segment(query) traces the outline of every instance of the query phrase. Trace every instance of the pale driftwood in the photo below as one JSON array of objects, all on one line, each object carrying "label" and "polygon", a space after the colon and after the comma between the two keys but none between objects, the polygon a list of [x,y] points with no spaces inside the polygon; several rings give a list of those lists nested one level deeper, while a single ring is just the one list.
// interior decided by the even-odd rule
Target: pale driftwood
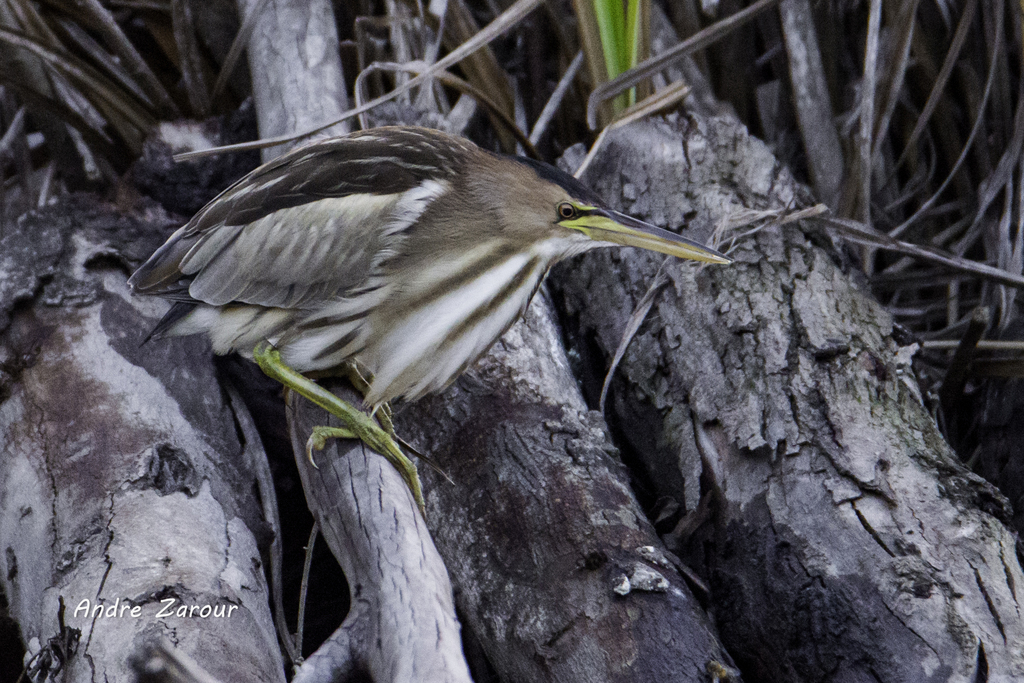
[{"label": "pale driftwood", "polygon": [[[58,633],[58,601],[64,598],[67,625],[82,634],[61,681],[128,680],[128,656],[143,639],[164,634],[222,681],[284,681],[282,663],[271,619],[258,539],[265,533],[250,471],[245,470],[230,411],[217,384],[207,344],[200,339],[179,339],[139,348],[163,305],[129,296],[125,272],[160,242],[170,225],[153,206],[151,219],[127,217],[93,199],[69,199],[21,220],[16,230],[0,239],[0,473],[0,582],[26,642],[45,643]],[[84,605],[103,605],[103,616],[85,613]],[[156,616],[171,598],[174,616]],[[182,618],[175,610],[182,605],[198,608]]]},{"label": "pale driftwood", "polygon": [[[289,405],[289,427],[306,498],[326,541],[344,571],[350,587],[352,608],[341,627],[299,670],[294,680],[303,683],[360,680],[359,674],[369,674],[376,683],[427,681],[442,683],[472,683],[462,649],[448,574],[404,481],[391,464],[356,440],[331,441],[324,450],[314,454],[318,467],[309,464],[305,454],[305,443],[314,426],[328,424],[328,413],[292,393]],[[352,391],[338,390],[338,395],[358,405],[362,398]]]},{"label": "pale driftwood", "polygon": [[570,371],[550,305],[543,296],[537,296],[526,314],[488,353],[447,391],[406,407],[397,418],[398,431],[431,456],[451,475],[452,483],[422,467],[427,487],[427,522],[451,574],[460,614],[502,681],[705,681],[707,668],[730,663],[700,607],[638,505],[599,415],[587,410]]},{"label": "pale driftwood", "polygon": [[[1016,590],[1024,585],[1005,500],[994,488],[959,465],[924,408],[908,363],[911,349],[901,349],[893,339],[891,317],[837,265],[839,258],[825,236],[791,226],[766,228],[738,243],[731,267],[697,269],[676,261],[665,266],[669,281],[625,356],[613,385],[608,414],[622,437],[648,467],[652,487],[695,512],[702,494],[712,493],[712,521],[690,537],[693,525],[685,517],[675,542],[709,579],[714,614],[724,642],[743,669],[771,681],[1012,681],[1024,677],[1024,635]],[[605,200],[659,224],[679,224],[682,203],[694,237],[702,238],[743,208],[784,208],[800,191],[763,145],[732,120],[691,118],[685,125],[651,122],[616,132],[590,177]],[[592,370],[617,348],[631,308],[643,295],[663,259],[637,252],[591,254],[556,275],[579,348],[599,350]]]},{"label": "pale driftwood", "polygon": [[[329,0],[236,0],[243,23],[252,11],[260,13],[247,45],[247,52],[260,136],[266,138],[314,129],[338,118],[347,108],[347,97],[338,49],[338,40],[333,10]],[[287,151],[288,145],[263,149],[264,162]],[[317,135],[338,135],[350,130],[345,121],[323,131]]]}]

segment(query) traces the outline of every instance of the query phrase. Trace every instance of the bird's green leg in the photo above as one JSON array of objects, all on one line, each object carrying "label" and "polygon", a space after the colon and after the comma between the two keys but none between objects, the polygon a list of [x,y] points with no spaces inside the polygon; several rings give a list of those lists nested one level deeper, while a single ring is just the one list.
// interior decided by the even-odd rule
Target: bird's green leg
[{"label": "bird's green leg", "polygon": [[339,419],[346,426],[342,428],[322,427],[315,428],[307,445],[307,454],[311,456],[312,448],[322,449],[327,438],[358,438],[393,464],[406,482],[421,512],[425,512],[425,506],[416,466],[406,457],[392,435],[385,431],[374,419],[310,380],[288,366],[281,359],[280,354],[269,342],[260,342],[253,351],[253,358],[265,374],[311,401]]},{"label": "bird's green leg", "polygon": [[[357,391],[365,396],[369,392],[370,384],[359,369],[355,363],[350,361],[343,364],[337,371],[338,375],[347,379]],[[380,424],[384,431],[393,437],[395,436],[394,428],[392,420],[392,412],[389,404],[386,401],[378,406],[372,414]]]}]

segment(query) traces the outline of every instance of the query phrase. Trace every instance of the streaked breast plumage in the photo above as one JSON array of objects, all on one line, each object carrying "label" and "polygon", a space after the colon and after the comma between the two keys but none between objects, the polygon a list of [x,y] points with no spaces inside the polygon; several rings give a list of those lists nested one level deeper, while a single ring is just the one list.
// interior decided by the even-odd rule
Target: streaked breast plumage
[{"label": "streaked breast plumage", "polygon": [[[449,146],[438,156],[431,131],[390,131],[386,137],[367,133],[311,144],[260,168],[226,191],[176,233],[129,281],[136,291],[162,295],[176,302],[154,332],[156,336],[209,333],[215,353],[237,352],[249,357],[257,343],[267,339],[280,350],[283,361],[300,372],[327,371],[353,360],[374,376],[366,400],[371,405],[403,396],[413,399],[444,387],[492,344],[525,309],[549,267],[579,240],[548,240],[524,251],[524,236],[505,227],[503,217],[490,210],[486,197],[475,196],[471,186],[451,189],[474,154],[488,154],[470,145]],[[446,215],[466,209],[467,199],[481,219],[472,226],[446,221]],[[439,247],[438,240],[463,246],[425,267]],[[435,230],[428,233],[417,227],[429,211]]]}]

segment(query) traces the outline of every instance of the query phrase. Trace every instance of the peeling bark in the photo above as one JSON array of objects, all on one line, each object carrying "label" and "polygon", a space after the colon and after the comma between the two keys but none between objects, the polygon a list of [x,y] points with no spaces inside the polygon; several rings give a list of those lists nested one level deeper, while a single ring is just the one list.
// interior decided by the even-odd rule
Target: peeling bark
[{"label": "peeling bark", "polygon": [[129,675],[126,657],[142,639],[164,634],[223,681],[283,681],[281,659],[270,615],[259,544],[267,535],[253,491],[253,475],[240,464],[242,447],[213,369],[208,344],[200,339],[181,339],[139,349],[162,304],[129,296],[124,273],[160,242],[169,226],[161,211],[132,219],[88,198],[73,198],[23,218],[17,230],[0,239],[0,509],[0,579],[24,639],[44,644],[58,632],[58,600],[64,598],[67,626],[82,632],[76,654],[69,659],[63,680],[125,680]]},{"label": "peeling bark", "polygon": [[[669,281],[625,355],[613,384],[608,416],[660,495],[672,497],[688,512],[696,511],[702,493],[713,494],[713,520],[691,536],[668,536],[711,582],[713,612],[725,644],[748,677],[773,681],[1010,681],[1024,676],[1024,644],[1017,591],[1022,579],[1005,499],[992,487],[960,466],[924,408],[909,366],[910,353],[893,341],[890,317],[842,268],[826,236],[805,225],[766,228],[737,244],[732,266],[703,269],[672,261],[663,266]],[[742,208],[779,209],[799,202],[799,189],[766,149],[731,119],[643,123],[609,136],[609,146],[591,168],[592,185],[614,206],[672,228],[687,220],[687,230],[700,239]],[[617,348],[629,314],[662,263],[659,256],[638,252],[594,252],[554,275],[568,314],[570,336],[594,369]]]}]

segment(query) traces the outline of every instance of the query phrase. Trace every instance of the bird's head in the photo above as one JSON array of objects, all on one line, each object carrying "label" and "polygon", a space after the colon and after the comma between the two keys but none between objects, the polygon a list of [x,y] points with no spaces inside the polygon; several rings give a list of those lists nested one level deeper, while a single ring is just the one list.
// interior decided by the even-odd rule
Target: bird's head
[{"label": "bird's head", "polygon": [[520,225],[545,226],[545,237],[554,237],[571,245],[569,252],[583,251],[599,246],[621,245],[638,247],[682,258],[717,264],[728,264],[732,260],[713,249],[610,208],[592,191],[574,177],[548,164],[521,157],[504,157],[519,166],[518,172],[506,174],[506,179],[516,178],[506,184],[504,191],[509,195],[506,204],[515,207],[515,217]]}]

